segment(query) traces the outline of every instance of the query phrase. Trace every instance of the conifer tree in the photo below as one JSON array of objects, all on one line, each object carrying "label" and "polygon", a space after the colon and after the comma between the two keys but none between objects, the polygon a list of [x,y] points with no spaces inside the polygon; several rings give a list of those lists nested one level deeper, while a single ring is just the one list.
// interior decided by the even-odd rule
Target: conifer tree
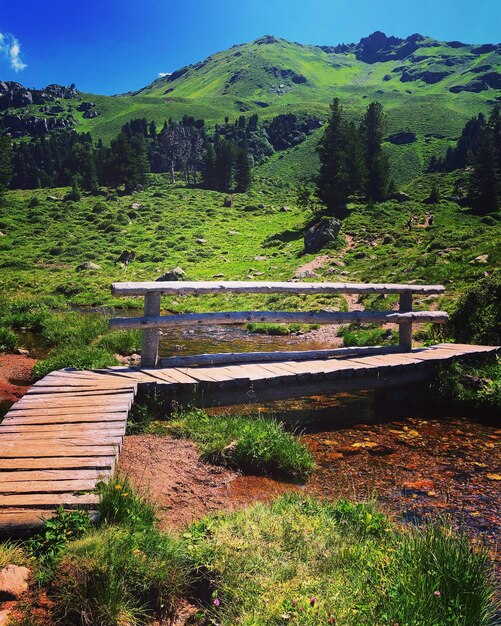
[{"label": "conifer tree", "polygon": [[383,106],[377,102],[370,103],[362,120],[360,130],[364,149],[367,174],[366,183],[366,196],[371,201],[380,201],[385,200],[388,196],[390,180],[390,171],[388,158],[382,148],[383,139],[386,129],[386,117],[383,110]]},{"label": "conifer tree", "polygon": [[469,192],[470,199],[475,210],[478,214],[483,215],[498,210],[501,205],[501,189],[500,185],[501,179],[497,163],[495,148],[493,137],[491,132],[486,132],[482,141],[478,152],[470,179]]},{"label": "conifer tree", "polygon": [[251,167],[248,152],[246,148],[241,148],[237,151],[235,163],[235,191],[242,193],[248,191],[251,183]]}]

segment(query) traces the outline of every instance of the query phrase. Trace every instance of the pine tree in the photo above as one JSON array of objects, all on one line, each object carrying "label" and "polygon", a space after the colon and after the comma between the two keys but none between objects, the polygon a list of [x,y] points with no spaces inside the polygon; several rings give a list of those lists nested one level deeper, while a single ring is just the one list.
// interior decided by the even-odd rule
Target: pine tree
[{"label": "pine tree", "polygon": [[207,147],[206,155],[205,157],[202,175],[202,183],[204,188],[209,189],[216,189],[216,152],[213,144],[209,143]]},{"label": "pine tree", "polygon": [[390,171],[388,158],[382,148],[383,139],[386,128],[386,117],[383,111],[383,106],[377,102],[370,103],[362,120],[360,129],[365,155],[365,162],[367,171],[366,188],[366,196],[371,201],[380,201],[385,200],[388,196],[390,177]]},{"label": "pine tree", "polygon": [[215,174],[215,186],[217,190],[225,192],[231,191],[233,185],[233,181],[235,158],[235,146],[232,141],[224,140],[220,143],[216,159]]},{"label": "pine tree", "polygon": [[501,187],[500,183],[501,179],[497,163],[495,147],[491,131],[487,132],[484,137],[479,149],[471,176],[469,193],[472,204],[476,212],[481,215],[496,211],[500,208],[501,202]]},{"label": "pine tree", "polygon": [[251,180],[251,167],[248,152],[246,148],[239,148],[236,154],[235,167],[235,191],[242,193],[246,192],[250,188]]},{"label": "pine tree", "polygon": [[346,126],[343,120],[343,109],[336,97],[331,104],[331,117],[320,142],[318,150],[321,164],[320,171],[317,181],[317,191],[320,198],[327,206],[332,213],[340,215],[344,213],[349,195],[349,187],[350,175],[347,160],[347,143]]}]

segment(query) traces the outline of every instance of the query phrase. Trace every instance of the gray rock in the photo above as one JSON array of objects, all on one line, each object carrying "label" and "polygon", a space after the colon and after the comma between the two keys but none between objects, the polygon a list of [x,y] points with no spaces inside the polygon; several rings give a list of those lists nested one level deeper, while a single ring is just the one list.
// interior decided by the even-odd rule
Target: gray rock
[{"label": "gray rock", "polygon": [[233,201],[233,200],[232,196],[226,196],[224,199],[223,203],[223,207],[230,208],[228,207],[232,207]]},{"label": "gray rock", "polygon": [[30,575],[30,570],[25,567],[9,564],[0,571],[0,601],[5,601],[18,599],[20,596],[28,590],[28,579]]},{"label": "gray rock", "polygon": [[139,210],[141,208],[141,204],[135,202],[130,205],[130,209],[137,210]]},{"label": "gray rock", "polygon": [[290,212],[291,210],[291,208],[287,206],[282,206],[284,207],[281,207],[280,211],[283,212]]},{"label": "gray rock", "polygon": [[402,203],[410,201],[411,199],[409,195],[403,192],[395,192],[391,197],[392,200],[396,200],[397,202]]},{"label": "gray rock", "polygon": [[5,233],[4,234],[1,230],[0,233],[0,237],[5,237],[6,236]]},{"label": "gray rock", "polygon": [[179,267],[176,267],[168,271],[155,280],[158,282],[182,281],[185,277],[185,273],[183,269]]},{"label": "gray rock", "polygon": [[196,241],[196,243],[201,244],[201,245],[207,243],[207,240],[203,238],[197,238]]},{"label": "gray rock", "polygon": [[76,270],[79,271],[91,271],[100,270],[101,266],[92,262],[87,261],[77,267]]},{"label": "gray rock", "polygon": [[315,253],[322,249],[327,244],[336,240],[340,231],[341,223],[337,218],[324,218],[305,232],[304,239],[304,244],[305,252],[310,253]]}]

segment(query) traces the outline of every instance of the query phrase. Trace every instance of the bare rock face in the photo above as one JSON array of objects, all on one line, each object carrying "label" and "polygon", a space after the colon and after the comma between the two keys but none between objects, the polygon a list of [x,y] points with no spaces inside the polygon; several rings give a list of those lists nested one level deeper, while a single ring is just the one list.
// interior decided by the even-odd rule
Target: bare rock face
[{"label": "bare rock face", "polygon": [[0,601],[16,600],[24,593],[28,590],[28,579],[30,575],[30,570],[25,567],[9,564],[0,571]]},{"label": "bare rock face", "polygon": [[336,240],[338,236],[341,226],[341,222],[336,218],[327,218],[322,220],[307,230],[304,236],[304,245],[306,253],[315,253],[321,250],[327,244]]}]

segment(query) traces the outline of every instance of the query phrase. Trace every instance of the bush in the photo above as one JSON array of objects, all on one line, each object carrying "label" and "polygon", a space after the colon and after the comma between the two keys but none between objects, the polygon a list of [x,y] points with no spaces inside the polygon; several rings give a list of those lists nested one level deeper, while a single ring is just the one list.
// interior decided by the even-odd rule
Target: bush
[{"label": "bush", "polygon": [[151,528],[156,518],[156,511],[154,506],[145,493],[140,493],[133,488],[127,477],[122,477],[116,476],[107,483],[100,483],[99,488],[99,494],[100,498],[98,510],[100,520],[102,524],[118,524],[132,527],[136,529]]},{"label": "bush", "polygon": [[36,380],[42,378],[52,371],[67,368],[72,368],[82,370],[103,368],[114,365],[118,365],[118,361],[114,355],[103,349],[90,345],[91,346],[72,347],[74,346],[65,347],[55,350],[46,358],[36,363],[33,369],[33,375]]},{"label": "bush", "polygon": [[112,331],[96,340],[95,345],[115,354],[119,354],[125,356],[140,352],[142,339],[142,332],[139,330],[131,330],[129,331]]},{"label": "bush", "polygon": [[283,424],[276,420],[262,417],[232,416],[209,416],[199,410],[190,410],[176,416],[168,425],[168,431],[175,435],[192,439],[199,444],[202,456],[207,461],[232,467],[247,473],[262,474],[295,480],[303,480],[310,474],[314,467],[312,456],[305,446],[290,433],[286,432]]},{"label": "bush", "polygon": [[152,529],[142,532],[124,530],[117,527],[107,527],[71,544],[58,566],[53,583],[53,596],[56,603],[56,619],[73,626],[131,626],[150,623],[153,617],[170,618],[174,616],[179,600],[186,591],[189,581],[187,562],[179,543],[168,535]]},{"label": "bush", "polygon": [[0,326],[0,352],[12,352],[17,348],[18,344],[18,338],[16,334],[10,330],[6,328]]},{"label": "bush", "polygon": [[460,298],[452,314],[448,325],[451,333],[457,341],[491,345],[501,345],[501,276],[494,275],[479,280]]}]

